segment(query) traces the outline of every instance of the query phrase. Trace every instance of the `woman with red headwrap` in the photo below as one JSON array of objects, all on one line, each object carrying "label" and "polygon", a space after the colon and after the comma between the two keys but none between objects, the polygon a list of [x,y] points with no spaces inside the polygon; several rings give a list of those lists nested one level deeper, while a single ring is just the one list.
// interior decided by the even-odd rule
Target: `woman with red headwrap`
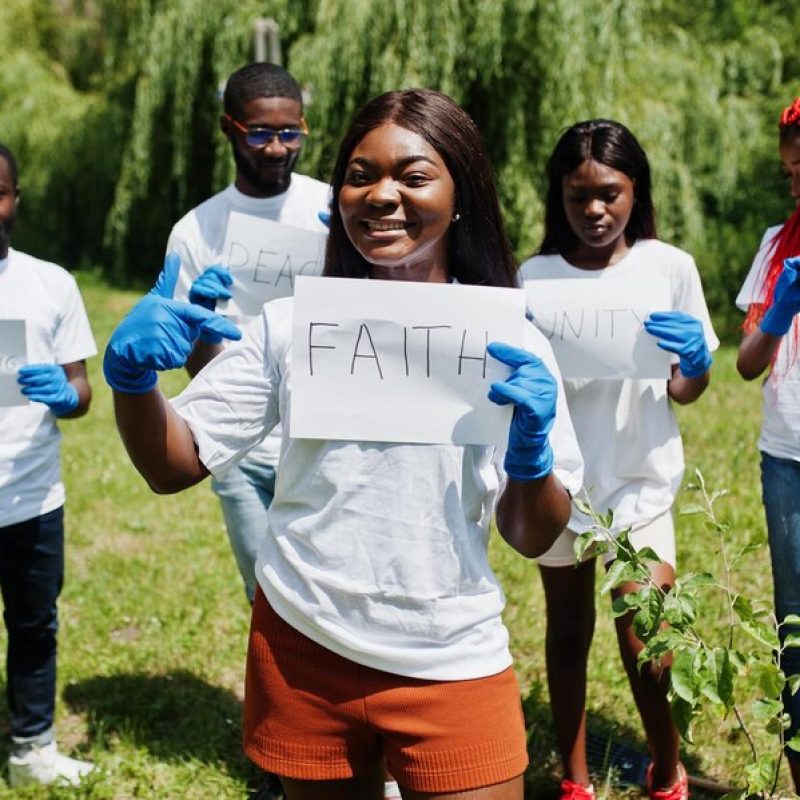
[{"label": "woman with red headwrap", "polygon": [[[735,303],[747,313],[737,366],[742,377],[750,381],[769,370],[763,384],[763,423],[758,443],[761,454],[762,487],[773,570],[776,617],[781,622],[789,615],[800,615],[800,362],[798,358],[800,295],[800,96],[780,115],[779,149],[782,168],[790,184],[791,194],[797,205],[786,223],[768,229]],[[800,692],[792,693],[787,683],[783,693],[784,706],[791,718],[791,726],[783,733],[788,743],[800,729]],[[800,675],[800,649],[790,647],[783,651],[780,666],[787,676]],[[800,753],[787,746],[787,754],[795,786],[800,788]],[[781,641],[789,634],[800,632],[800,625],[785,624],[780,627]]]}]

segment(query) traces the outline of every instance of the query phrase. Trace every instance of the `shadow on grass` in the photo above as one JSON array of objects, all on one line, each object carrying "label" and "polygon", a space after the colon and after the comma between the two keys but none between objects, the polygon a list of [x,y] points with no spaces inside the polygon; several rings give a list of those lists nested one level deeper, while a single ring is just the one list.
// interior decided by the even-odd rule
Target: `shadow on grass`
[{"label": "shadow on grass", "polygon": [[[555,740],[549,703],[543,685],[535,682],[530,688],[528,695],[522,699],[523,710],[528,737],[528,750],[530,763],[525,775],[525,797],[540,800],[555,800],[560,796],[559,788],[562,775],[562,768]],[[632,720],[632,726],[620,726],[618,722],[590,712],[587,716],[587,727],[590,738],[604,742],[608,740],[630,752],[632,762],[641,759],[641,768],[635,764],[631,772],[643,774],[650,757],[639,718]],[[645,792],[642,786],[612,782],[611,796],[638,798]],[[603,769],[592,774],[598,797],[603,796],[609,769]],[[690,775],[698,776],[699,759],[682,751],[681,759]],[[693,785],[691,792],[692,798],[718,798],[724,791],[709,791]]]},{"label": "shadow on grass", "polygon": [[144,747],[156,758],[165,761],[194,760],[210,764],[224,764],[231,775],[244,780],[252,779],[257,771],[243,755],[241,741],[242,704],[233,692],[210,684],[187,671],[177,670],[161,675],[138,673],[97,677],[74,683],[64,688],[64,699],[71,709],[87,716],[90,737],[94,740],[118,736],[130,738],[138,746]]}]

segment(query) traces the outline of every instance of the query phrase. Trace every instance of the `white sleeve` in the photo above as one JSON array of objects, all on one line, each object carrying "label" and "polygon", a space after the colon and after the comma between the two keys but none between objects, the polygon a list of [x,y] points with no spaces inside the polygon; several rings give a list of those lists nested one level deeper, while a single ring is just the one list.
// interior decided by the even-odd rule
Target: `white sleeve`
[{"label": "white sleeve", "polygon": [[53,348],[55,363],[62,365],[82,360],[96,354],[97,349],[82,298],[75,279],[68,273],[64,272],[65,279],[62,288],[63,294],[59,299],[61,310],[54,333]]},{"label": "white sleeve", "polygon": [[262,313],[243,329],[243,340],[228,347],[200,371],[181,394],[171,401],[173,407],[189,425],[202,463],[214,474],[219,474],[261,441],[280,420],[279,401],[281,370],[275,344],[271,339],[266,314]]},{"label": "white sleeve", "polygon": [[554,473],[571,495],[575,496],[582,488],[584,463],[574,430],[568,408],[560,371],[550,345],[548,341],[532,323],[525,321],[525,349],[539,357],[556,380],[558,387],[557,404],[555,421],[549,435],[550,442],[554,455]]},{"label": "white sleeve", "polygon": [[741,310],[746,312],[751,304],[763,302],[763,277],[768,266],[774,237],[780,230],[782,226],[776,226],[766,229],[749,271],[735,301],[736,306]]},{"label": "white sleeve", "polygon": [[198,250],[197,242],[203,241],[200,234],[196,217],[190,213],[176,224],[171,231],[167,244],[166,253],[175,252],[180,258],[181,266],[174,294],[174,299],[183,302],[188,302],[188,294],[192,283],[203,271],[210,264],[202,262],[210,261],[206,255]]},{"label": "white sleeve", "polygon": [[673,297],[674,309],[685,312],[700,320],[703,326],[706,342],[710,352],[718,349],[720,342],[713,328],[703,291],[699,272],[693,258],[687,253],[688,263],[686,269],[680,270],[675,296]]}]

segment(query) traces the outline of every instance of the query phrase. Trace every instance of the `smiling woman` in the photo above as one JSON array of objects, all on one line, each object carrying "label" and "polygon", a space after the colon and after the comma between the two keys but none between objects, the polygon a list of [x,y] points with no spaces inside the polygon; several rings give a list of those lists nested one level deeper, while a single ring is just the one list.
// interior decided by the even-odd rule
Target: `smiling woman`
[{"label": "smiling woman", "polygon": [[[256,568],[258,587],[252,616],[245,703],[245,751],[253,761],[281,778],[289,800],[383,797],[383,763],[399,783],[404,799],[521,800],[527,754],[519,696],[502,618],[503,595],[486,557],[489,524],[496,507],[499,533],[519,552],[530,557],[546,550],[568,521],[571,493],[580,489],[582,462],[560,387],[557,366],[545,338],[518,313],[526,350],[484,341],[484,352],[510,367],[508,379],[490,384],[489,401],[514,406],[507,447],[290,437],[291,397],[299,397],[301,364],[292,365],[293,297],[265,304],[259,324],[207,366],[170,405],[157,389],[156,370],[181,363],[203,329],[236,339],[240,334],[214,313],[170,299],[179,264],[169,257],[158,285],[113,333],[105,358],[105,375],[114,390],[118,424],[134,463],[157,491],[176,491],[226,469],[282,420],[281,470]],[[516,268],[504,233],[488,158],[474,123],[450,98],[432,91],[412,90],[382,95],[357,114],[340,149],[334,172],[331,230],[326,257],[325,275],[445,284],[451,281],[499,287],[514,287]],[[413,412],[431,415],[432,398],[420,390]],[[441,285],[417,288],[449,295],[459,291]]]},{"label": "smiling woman", "polygon": [[324,275],[345,277],[384,276],[383,270],[393,269],[392,279],[433,280],[456,280],[462,283],[513,287],[516,283],[516,263],[509,245],[501,217],[492,170],[480,133],[469,115],[445,95],[424,89],[385,93],[372,101],[355,118],[342,143],[332,177],[333,198],[330,233]]}]

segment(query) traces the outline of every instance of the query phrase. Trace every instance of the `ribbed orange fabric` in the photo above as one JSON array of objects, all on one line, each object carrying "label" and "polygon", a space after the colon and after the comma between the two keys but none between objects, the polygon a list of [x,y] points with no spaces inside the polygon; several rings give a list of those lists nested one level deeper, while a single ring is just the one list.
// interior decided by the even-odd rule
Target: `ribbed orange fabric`
[{"label": "ribbed orange fabric", "polygon": [[263,769],[287,777],[308,780],[346,779],[365,772],[383,754],[390,772],[400,785],[421,792],[449,792],[464,791],[507,781],[523,773],[527,765],[526,738],[517,682],[512,669],[486,678],[462,681],[428,681],[402,677],[356,664],[321,647],[290,627],[275,614],[259,589],[255,600],[248,653],[244,718],[244,744],[246,755]]}]

